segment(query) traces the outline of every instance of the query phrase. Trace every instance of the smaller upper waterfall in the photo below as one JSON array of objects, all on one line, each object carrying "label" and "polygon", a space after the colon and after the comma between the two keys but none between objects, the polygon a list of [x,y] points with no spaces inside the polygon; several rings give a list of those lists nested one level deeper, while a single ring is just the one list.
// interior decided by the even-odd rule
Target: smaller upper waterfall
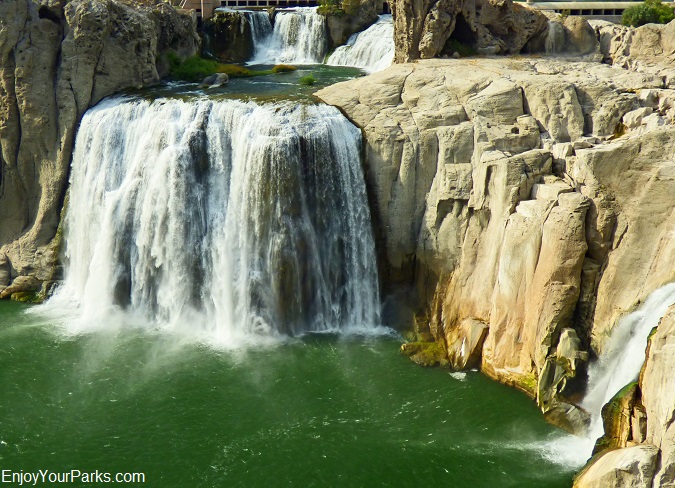
[{"label": "smaller upper waterfall", "polygon": [[250,24],[253,41],[255,46],[257,40],[261,40],[267,38],[272,34],[273,30],[269,14],[265,11],[247,11],[243,13]]},{"label": "smaller upper waterfall", "polygon": [[[262,27],[258,29],[252,29],[255,52],[250,64],[275,64],[282,63],[305,64],[318,64],[322,62],[327,50],[327,42],[326,25],[324,16],[318,14],[316,8],[303,7],[290,10],[279,10],[276,15],[273,29]],[[260,21],[264,22],[261,16]]]},{"label": "smaller upper waterfall", "polygon": [[599,360],[589,370],[589,389],[582,406],[592,414],[592,419],[590,436],[593,441],[603,434],[603,428],[601,414],[602,407],[625,386],[631,382],[636,380],[645,360],[645,352],[650,332],[658,325],[661,319],[671,305],[675,304],[675,282],[653,292],[637,310],[623,317],[616,326]]},{"label": "smaller upper waterfall", "polygon": [[337,66],[351,66],[361,68],[369,72],[379,71],[390,66],[394,58],[393,23],[391,15],[381,15],[378,21],[367,29],[350,37],[346,45],[338,47],[328,59],[326,64]]},{"label": "smaller upper waterfall", "polygon": [[565,40],[565,32],[563,26],[560,22],[548,21],[548,26],[547,37],[545,43],[545,50],[547,54],[553,54],[562,52]]}]

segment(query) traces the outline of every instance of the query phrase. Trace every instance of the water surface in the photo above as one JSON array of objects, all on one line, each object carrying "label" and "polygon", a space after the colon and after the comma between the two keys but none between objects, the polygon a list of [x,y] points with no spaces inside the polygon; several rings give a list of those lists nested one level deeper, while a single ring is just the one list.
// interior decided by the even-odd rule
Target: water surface
[{"label": "water surface", "polygon": [[447,370],[419,368],[397,353],[400,341],[392,336],[350,337],[316,334],[292,341],[238,351],[222,351],[184,338],[121,326],[86,335],[68,336],[62,329],[24,312],[25,306],[0,301],[0,464],[7,469],[138,471],[146,473],[148,486],[175,487],[270,486],[416,486],[554,488],[570,487],[573,468],[559,462],[550,447],[564,436],[545,422],[530,399],[475,372],[450,374]]}]

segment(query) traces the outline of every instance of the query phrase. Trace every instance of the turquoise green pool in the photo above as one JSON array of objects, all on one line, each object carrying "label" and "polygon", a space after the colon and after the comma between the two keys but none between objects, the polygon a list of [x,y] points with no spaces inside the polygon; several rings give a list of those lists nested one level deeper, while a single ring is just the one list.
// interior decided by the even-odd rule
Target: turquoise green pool
[{"label": "turquoise green pool", "polygon": [[544,421],[533,403],[519,392],[493,382],[475,372],[451,374],[446,370],[420,368],[398,354],[399,341],[395,336],[343,337],[332,335],[309,335],[300,340],[234,351],[223,351],[167,335],[125,328],[72,337],[26,312],[26,306],[0,301],[0,469],[68,471],[144,472],[147,486],[169,487],[370,486],[410,486],[554,488],[570,487],[574,468],[557,459],[549,446],[565,436]]}]

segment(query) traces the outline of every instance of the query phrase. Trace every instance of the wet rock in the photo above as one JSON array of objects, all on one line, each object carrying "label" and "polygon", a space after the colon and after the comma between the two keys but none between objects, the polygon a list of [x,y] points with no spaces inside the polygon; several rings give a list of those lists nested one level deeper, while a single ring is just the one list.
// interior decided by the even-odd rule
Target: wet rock
[{"label": "wet rock", "polygon": [[251,24],[244,13],[230,11],[217,11],[213,17],[204,22],[203,31],[204,35],[203,50],[206,55],[212,56],[224,63],[238,63],[248,61],[253,54],[254,49]]},{"label": "wet rock", "polygon": [[209,88],[216,88],[226,84],[229,82],[229,78],[227,74],[223,73],[217,73],[207,77],[203,80],[201,84]]},{"label": "wet rock", "polygon": [[406,343],[401,346],[400,350],[402,354],[409,357],[414,362],[422,366],[428,367],[437,366],[446,366],[450,363],[448,363],[446,351],[442,344],[438,342],[417,342],[413,343]]}]

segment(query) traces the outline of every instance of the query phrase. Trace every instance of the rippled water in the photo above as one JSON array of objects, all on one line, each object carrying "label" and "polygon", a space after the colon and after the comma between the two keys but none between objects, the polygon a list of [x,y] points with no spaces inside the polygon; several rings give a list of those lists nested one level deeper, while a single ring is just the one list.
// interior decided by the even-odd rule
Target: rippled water
[{"label": "rippled water", "polygon": [[164,333],[122,327],[71,337],[15,303],[0,302],[0,463],[4,469],[67,469],[145,472],[148,486],[172,487],[273,486],[416,486],[552,488],[571,486],[572,468],[547,447],[563,435],[545,422],[531,401],[516,391],[493,382],[473,371],[460,376],[444,370],[419,368],[397,353],[399,341],[392,336],[350,337],[319,335],[236,351],[225,351]]}]

